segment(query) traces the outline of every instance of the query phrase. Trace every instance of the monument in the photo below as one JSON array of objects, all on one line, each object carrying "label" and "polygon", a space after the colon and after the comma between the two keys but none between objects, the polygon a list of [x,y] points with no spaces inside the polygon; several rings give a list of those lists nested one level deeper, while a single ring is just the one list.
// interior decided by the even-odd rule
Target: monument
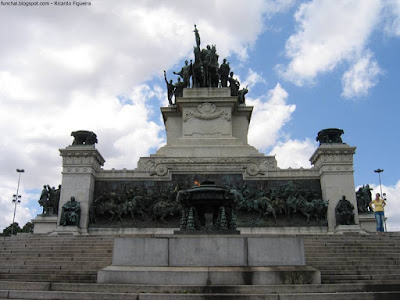
[{"label": "monument", "polygon": [[[49,215],[47,202],[41,199],[45,212],[34,220],[36,233],[54,233],[71,232],[75,234],[139,232],[171,234],[178,229],[186,227],[202,230],[213,227],[234,229],[243,232],[287,232],[288,228],[294,233],[343,231],[341,227],[337,227],[335,210],[340,199],[344,196],[353,207],[354,218],[350,230],[360,230],[353,174],[353,158],[356,148],[348,145],[342,141],[343,130],[334,128],[321,130],[316,139],[321,143],[310,158],[313,168],[279,169],[275,156],[267,156],[248,144],[248,131],[253,108],[246,104],[245,97],[249,90],[241,87],[225,58],[220,66],[216,45],[208,45],[202,50],[199,31],[195,27],[194,61],[186,61],[180,72],[175,72],[179,77],[175,84],[164,75],[167,84],[169,107],[160,107],[166,130],[166,144],[150,156],[140,158],[135,170],[107,170],[102,168],[105,160],[95,146],[98,142],[97,135],[91,131],[81,130],[71,132],[74,139],[71,145],[60,150],[63,162],[62,183],[57,200],[58,204]],[[206,209],[184,201],[178,195],[180,191],[192,191],[188,195],[207,190],[207,186],[215,191],[220,188],[225,194],[221,198],[229,199],[230,203],[219,206],[222,202]],[[72,197],[80,204],[80,213],[78,226],[61,226],[61,209]]]},{"label": "monument", "polygon": [[130,237],[119,237],[114,240],[113,261],[111,265],[98,272],[98,282],[166,285],[174,283],[204,285],[321,283],[320,271],[306,266],[302,236],[286,235],[270,236],[265,233],[342,233],[346,231],[362,231],[359,221],[353,174],[353,158],[356,148],[348,145],[342,141],[343,130],[335,128],[321,129],[316,138],[320,144],[311,157],[312,168],[279,169],[275,156],[266,156],[248,143],[248,133],[253,107],[246,104],[247,87],[241,87],[225,58],[220,66],[216,46],[208,45],[202,49],[199,31],[195,26],[194,62],[187,60],[179,72],[173,72],[180,77],[175,84],[164,75],[169,105],[161,108],[167,139],[166,144],[150,156],[140,158],[135,170],[102,169],[105,160],[95,146],[98,141],[96,133],[80,129],[71,133],[74,139],[71,145],[59,151],[63,160],[62,181],[57,201],[49,201],[52,189],[45,187],[39,200],[44,208],[44,213],[35,219],[35,233],[66,234],[130,234]]}]

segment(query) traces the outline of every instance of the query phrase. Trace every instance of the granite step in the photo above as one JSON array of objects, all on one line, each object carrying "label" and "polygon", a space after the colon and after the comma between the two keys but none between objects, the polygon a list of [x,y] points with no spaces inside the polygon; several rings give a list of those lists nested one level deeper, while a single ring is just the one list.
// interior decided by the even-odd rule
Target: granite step
[{"label": "granite step", "polygon": [[0,299],[70,299],[101,300],[105,299],[112,300],[176,300],[240,300],[300,300],[304,299],[313,300],[357,300],[361,299],[366,300],[398,300],[400,296],[400,291],[378,292],[354,292],[346,293],[342,292],[336,293],[312,293],[290,294],[286,293],[278,294],[242,294],[240,295],[227,293],[209,294],[199,294],[181,293],[177,294],[145,293],[110,293],[88,292],[69,292],[47,291],[36,291],[0,290]]},{"label": "granite step", "polygon": [[386,283],[356,284],[324,284],[290,285],[234,285],[212,286],[180,285],[144,285],[122,284],[108,284],[86,283],[65,283],[43,282],[26,282],[0,281],[0,290],[34,290],[38,291],[91,292],[134,293],[192,293],[222,293],[249,294],[286,293],[332,293],[339,290],[342,292],[369,292],[392,291],[400,291],[400,281],[387,281]]},{"label": "granite step", "polygon": [[288,285],[266,286],[211,286],[207,287],[201,286],[146,286],[119,284],[51,283],[47,282],[20,282],[0,281],[0,298],[15,299],[179,299],[267,299],[274,299],[278,300],[287,299],[347,299],[398,299],[400,292],[400,281],[384,284],[373,284],[367,285],[359,284],[351,285],[347,284],[321,285]]}]

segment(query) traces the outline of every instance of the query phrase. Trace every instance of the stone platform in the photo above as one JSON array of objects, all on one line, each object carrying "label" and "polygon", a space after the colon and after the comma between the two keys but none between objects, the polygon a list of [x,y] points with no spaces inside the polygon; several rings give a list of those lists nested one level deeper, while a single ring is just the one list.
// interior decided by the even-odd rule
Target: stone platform
[{"label": "stone platform", "polygon": [[320,271],[305,265],[305,260],[303,238],[290,236],[274,237],[217,236],[168,236],[161,237],[116,238],[114,244],[112,265],[103,269],[98,272],[98,283],[163,284],[223,285],[228,284],[248,285],[271,284],[300,284],[321,283]]},{"label": "stone platform", "polygon": [[[399,233],[385,233],[379,236],[374,233],[365,235],[355,234],[345,234],[339,235],[329,234],[303,235],[307,265],[320,270],[322,284],[248,285],[185,285],[177,283],[173,285],[113,284],[104,284],[96,283],[98,270],[111,265],[114,236],[106,235],[71,236],[27,234],[0,238],[0,299],[101,299],[192,300],[196,299],[219,300],[224,299],[247,300],[271,299],[278,300],[348,300],[352,299],[373,300],[395,300],[400,299],[400,237]],[[371,254],[377,257],[375,264],[371,264]]]}]

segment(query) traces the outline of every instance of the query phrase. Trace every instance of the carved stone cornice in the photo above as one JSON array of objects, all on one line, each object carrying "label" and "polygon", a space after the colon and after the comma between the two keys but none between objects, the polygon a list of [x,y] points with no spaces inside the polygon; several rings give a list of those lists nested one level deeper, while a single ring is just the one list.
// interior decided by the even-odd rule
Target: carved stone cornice
[{"label": "carved stone cornice", "polygon": [[310,161],[316,168],[320,169],[321,172],[328,171],[353,171],[353,156],[355,153],[356,147],[353,147],[346,144],[341,144],[323,144],[317,148],[313,155],[311,156]]},{"label": "carved stone cornice", "polygon": [[268,171],[272,171],[277,170],[277,163],[274,156],[260,156],[256,157],[204,157],[200,158],[188,157],[166,158],[148,157],[144,157],[139,160],[136,171],[141,172],[145,171],[151,176],[155,176],[160,177],[169,176],[169,171],[176,172],[202,171],[213,172],[224,172],[222,171],[237,173],[244,173],[248,176],[264,175]]},{"label": "carved stone cornice", "polygon": [[64,149],[59,150],[63,160],[63,171],[70,173],[86,173],[91,172],[91,169],[98,170],[103,166],[105,160],[96,148],[91,145],[86,146],[70,146]]}]

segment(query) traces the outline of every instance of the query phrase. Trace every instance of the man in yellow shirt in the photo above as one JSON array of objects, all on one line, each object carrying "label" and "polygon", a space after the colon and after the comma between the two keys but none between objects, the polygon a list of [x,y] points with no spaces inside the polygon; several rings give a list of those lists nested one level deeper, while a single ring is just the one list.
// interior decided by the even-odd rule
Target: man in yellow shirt
[{"label": "man in yellow shirt", "polygon": [[373,208],[375,215],[377,226],[377,232],[384,232],[384,207],[386,204],[386,202],[382,199],[380,198],[380,194],[378,193],[376,193],[376,198],[372,201],[369,204],[370,207]]}]

